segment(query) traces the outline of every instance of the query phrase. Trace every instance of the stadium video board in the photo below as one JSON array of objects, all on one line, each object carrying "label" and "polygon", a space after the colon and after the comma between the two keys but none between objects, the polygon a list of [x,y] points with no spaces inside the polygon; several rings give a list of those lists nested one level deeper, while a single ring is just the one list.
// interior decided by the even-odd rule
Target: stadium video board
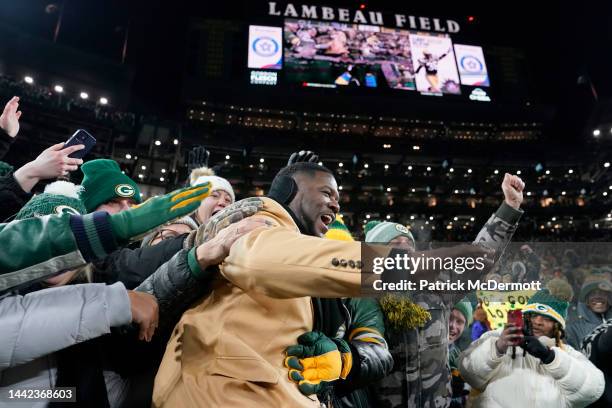
[{"label": "stadium video board", "polygon": [[[248,63],[250,69],[274,70],[279,83],[289,87],[348,88],[374,88],[441,96],[451,95],[469,97],[470,101],[491,101],[486,88],[491,86],[482,48],[478,46],[459,44],[454,44],[449,33],[411,30],[372,25],[289,18],[283,20],[283,27],[250,26]],[[252,79],[251,84],[261,84]]]}]

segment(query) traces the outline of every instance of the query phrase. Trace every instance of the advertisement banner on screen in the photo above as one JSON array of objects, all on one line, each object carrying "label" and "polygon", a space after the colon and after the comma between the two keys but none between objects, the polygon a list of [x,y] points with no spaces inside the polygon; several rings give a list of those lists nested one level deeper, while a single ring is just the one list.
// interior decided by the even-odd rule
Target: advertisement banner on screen
[{"label": "advertisement banner on screen", "polygon": [[456,44],[454,45],[457,64],[458,67],[462,85],[488,87],[490,84],[486,65],[482,48],[478,46]]},{"label": "advertisement banner on screen", "polygon": [[249,40],[248,63],[248,67],[254,69],[273,69],[280,70],[282,67],[282,28],[278,27],[259,26],[251,25],[249,28]]},{"label": "advertisement banner on screen", "polygon": [[415,75],[417,90],[424,93],[433,94],[461,94],[458,74],[454,59],[454,54],[451,40],[447,35],[411,34],[409,35],[412,55],[412,59]]}]

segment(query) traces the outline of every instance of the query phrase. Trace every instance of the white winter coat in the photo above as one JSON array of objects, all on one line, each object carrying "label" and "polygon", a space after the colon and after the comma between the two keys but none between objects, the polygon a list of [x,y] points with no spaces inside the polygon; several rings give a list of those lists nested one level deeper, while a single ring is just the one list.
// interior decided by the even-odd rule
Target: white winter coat
[{"label": "white winter coat", "polygon": [[542,364],[540,360],[527,353],[523,356],[523,349],[516,346],[516,358],[512,359],[512,348],[510,347],[505,355],[499,356],[496,350],[495,343],[501,334],[500,330],[487,332],[460,355],[459,368],[462,376],[477,392],[470,397],[471,407],[476,408],[505,408],[509,407],[544,408],[584,407],[597,400],[603,392],[605,383],[603,373],[597,368],[583,355],[568,345],[563,345],[563,348],[553,347],[555,359],[550,364]]}]

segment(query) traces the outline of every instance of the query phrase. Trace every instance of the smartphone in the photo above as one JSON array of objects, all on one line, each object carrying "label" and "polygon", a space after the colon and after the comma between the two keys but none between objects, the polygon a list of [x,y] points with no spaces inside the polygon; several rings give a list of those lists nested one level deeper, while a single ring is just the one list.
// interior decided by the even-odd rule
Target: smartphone
[{"label": "smartphone", "polygon": [[83,158],[93,147],[96,143],[96,139],[89,133],[85,130],[79,129],[64,143],[64,148],[75,145],[81,144],[85,146],[84,148],[78,151],[72,153],[67,157],[74,158]]},{"label": "smartphone", "polygon": [[507,323],[511,323],[522,330],[523,330],[524,324],[523,315],[521,310],[509,310],[507,313]]}]

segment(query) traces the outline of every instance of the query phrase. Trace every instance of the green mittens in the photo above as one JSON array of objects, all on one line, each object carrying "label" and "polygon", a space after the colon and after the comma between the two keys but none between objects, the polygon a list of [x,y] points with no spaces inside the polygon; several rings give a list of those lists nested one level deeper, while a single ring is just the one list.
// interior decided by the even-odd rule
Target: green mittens
[{"label": "green mittens", "polygon": [[308,332],[301,335],[298,339],[298,344],[287,348],[284,364],[289,370],[289,379],[297,383],[301,394],[309,395],[318,393],[334,381],[347,378],[352,366],[352,356],[350,348],[347,342],[341,339],[332,339],[319,332]]},{"label": "green mittens", "polygon": [[116,239],[121,242],[125,242],[142,235],[162,224],[190,213],[196,210],[199,206],[201,201],[210,194],[210,182],[197,186],[180,189],[163,196],[151,198],[144,203],[129,210],[114,214],[110,216],[110,221],[113,232]]}]

